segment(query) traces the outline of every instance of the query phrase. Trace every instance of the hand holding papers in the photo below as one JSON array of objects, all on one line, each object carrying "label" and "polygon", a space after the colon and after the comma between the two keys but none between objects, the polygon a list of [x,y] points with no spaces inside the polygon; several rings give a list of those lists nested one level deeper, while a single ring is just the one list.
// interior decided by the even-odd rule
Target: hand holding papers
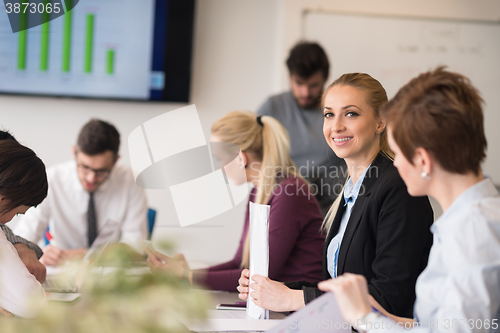
[{"label": "hand holding papers", "polygon": [[[250,225],[249,229],[250,235],[250,259],[249,263],[250,273],[250,277],[256,274],[267,277],[268,276],[269,260],[269,220],[270,206],[257,204],[250,202],[249,211]],[[255,304],[251,295],[252,290],[250,287],[250,296],[247,301],[247,315],[254,319],[269,319],[269,311],[261,308]]]}]

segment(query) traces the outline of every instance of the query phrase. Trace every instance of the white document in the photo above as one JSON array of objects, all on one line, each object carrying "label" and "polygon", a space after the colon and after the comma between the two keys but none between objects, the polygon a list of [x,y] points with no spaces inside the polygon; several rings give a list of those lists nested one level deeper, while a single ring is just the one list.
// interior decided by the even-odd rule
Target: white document
[{"label": "white document", "polygon": [[80,298],[81,294],[79,293],[57,293],[51,292],[46,294],[46,299],[49,301],[68,302],[73,302],[79,298]]},{"label": "white document", "polygon": [[[265,205],[257,204],[250,202],[249,205],[249,217],[250,223],[249,227],[250,237],[250,259],[249,263],[250,277],[256,274],[266,277],[268,276],[269,262],[269,223],[270,205]],[[248,297],[246,314],[251,318],[256,319],[269,319],[269,310],[266,310],[256,305],[253,301],[252,297]],[[250,293],[254,290],[250,287]]]},{"label": "white document", "polygon": [[243,311],[219,310],[209,310],[207,314],[209,319],[203,320],[180,318],[181,322],[191,331],[198,332],[241,332],[250,331],[254,332],[258,331],[262,332],[270,329],[279,324],[282,320],[277,319],[261,320],[249,319]]},{"label": "white document", "polygon": [[339,308],[334,293],[328,292],[311,302],[305,307],[289,316],[278,325],[277,325],[267,332],[272,333],[285,332],[290,331],[296,333],[300,332],[315,333],[325,332],[346,333],[351,333],[351,327],[350,323],[344,320]]}]

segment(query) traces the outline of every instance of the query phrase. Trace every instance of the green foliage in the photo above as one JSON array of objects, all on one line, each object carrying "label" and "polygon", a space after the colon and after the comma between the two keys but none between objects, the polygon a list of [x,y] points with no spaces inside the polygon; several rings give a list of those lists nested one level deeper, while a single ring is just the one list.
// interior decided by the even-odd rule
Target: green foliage
[{"label": "green foliage", "polygon": [[90,276],[86,279],[81,299],[74,304],[50,302],[41,310],[36,320],[28,320],[17,318],[0,318],[1,333],[130,333],[189,332],[180,322],[177,318],[182,317],[205,318],[209,303],[205,293],[191,292],[191,288],[187,282],[168,273],[159,273],[136,276],[127,275],[127,269],[136,258],[136,256],[119,247],[110,251],[106,251],[106,255],[98,259],[107,266],[114,266],[110,274]]}]

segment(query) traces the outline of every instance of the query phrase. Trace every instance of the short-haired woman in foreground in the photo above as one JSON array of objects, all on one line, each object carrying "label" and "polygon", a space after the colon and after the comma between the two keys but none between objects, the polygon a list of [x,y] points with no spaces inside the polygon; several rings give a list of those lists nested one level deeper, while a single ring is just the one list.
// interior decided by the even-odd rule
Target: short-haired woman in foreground
[{"label": "short-haired woman in foreground", "polygon": [[[485,156],[486,142],[483,126],[483,115],[479,93],[465,76],[439,69],[425,73],[410,81],[385,107],[382,114],[388,124],[390,145],[395,154],[394,163],[407,186],[410,194],[415,196],[430,195],[437,199],[444,212],[431,228],[434,235],[434,242],[427,267],[418,278],[416,289],[417,299],[415,305],[414,319],[397,317],[388,313],[368,296],[366,280],[360,275],[348,274],[320,283],[320,289],[334,292],[345,319],[355,324],[359,321],[358,330],[371,332],[404,331],[403,327],[418,327],[423,331],[478,332],[499,331],[500,305],[500,197],[491,180],[484,178],[480,165]],[[371,306],[382,312],[385,316],[372,312]]]},{"label": "short-haired woman in foreground", "polygon": [[[2,140],[0,144],[0,223],[4,224],[8,222],[17,214],[23,214],[31,207],[39,204],[46,198],[48,187],[45,166],[32,150],[12,140]],[[19,257],[15,248],[6,238],[4,232],[0,229],[0,308],[20,317],[33,317],[36,313],[32,311],[39,302],[43,302],[45,298],[45,292],[41,285],[28,270]]]}]

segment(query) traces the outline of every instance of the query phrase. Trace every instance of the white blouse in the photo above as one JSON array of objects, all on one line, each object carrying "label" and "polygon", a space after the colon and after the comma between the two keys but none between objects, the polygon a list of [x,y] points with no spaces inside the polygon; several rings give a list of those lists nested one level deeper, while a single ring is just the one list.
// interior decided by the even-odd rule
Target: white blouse
[{"label": "white blouse", "polygon": [[[411,329],[424,332],[500,332],[500,197],[496,189],[488,178],[471,187],[457,198],[449,208],[430,228],[434,235],[434,242],[431,250],[427,267],[418,278],[416,286],[415,320],[419,328]],[[404,332],[408,331],[388,318],[383,317],[378,321],[368,326],[368,332]]]},{"label": "white blouse", "polygon": [[29,271],[19,257],[15,247],[7,240],[3,230],[0,230],[0,306],[6,310],[19,317],[32,318],[36,315],[36,309],[45,302],[45,292],[41,285]]}]

